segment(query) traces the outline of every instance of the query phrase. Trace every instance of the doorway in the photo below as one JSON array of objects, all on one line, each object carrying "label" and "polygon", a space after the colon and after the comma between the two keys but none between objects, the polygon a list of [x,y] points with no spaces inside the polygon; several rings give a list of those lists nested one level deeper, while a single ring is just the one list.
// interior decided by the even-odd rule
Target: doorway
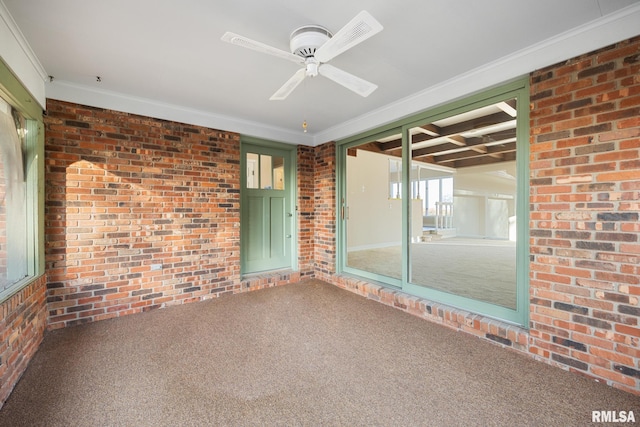
[{"label": "doorway", "polygon": [[285,147],[242,142],[241,152],[241,274],[249,274],[272,270],[295,269],[296,240],[295,225],[296,214],[295,197],[295,146]]}]

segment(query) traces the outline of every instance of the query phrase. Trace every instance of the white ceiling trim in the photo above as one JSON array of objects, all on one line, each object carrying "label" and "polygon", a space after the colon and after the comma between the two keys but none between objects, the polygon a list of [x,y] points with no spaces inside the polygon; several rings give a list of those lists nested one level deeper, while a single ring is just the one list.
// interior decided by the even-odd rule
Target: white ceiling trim
[{"label": "white ceiling trim", "polygon": [[478,68],[391,104],[350,120],[314,135],[314,145],[346,138],[401,119],[426,110],[516,79],[533,71],[583,54],[638,35],[638,24],[640,20],[640,4],[636,4],[576,28]]},{"label": "white ceiling trim", "polygon": [[44,82],[47,77],[47,73],[38,59],[2,0],[0,0],[0,39],[2,42],[0,45],[0,57],[20,80],[35,99],[44,110],[46,102]]},{"label": "white ceiling trim", "polygon": [[286,143],[315,146],[330,141],[340,140],[398,120],[526,75],[533,71],[637,35],[640,18],[640,4],[635,4],[549,39],[470,71],[383,107],[314,134],[286,129],[266,124],[137,97],[56,80],[45,87],[47,97],[92,106],[208,127]]},{"label": "white ceiling trim", "polygon": [[228,132],[236,132],[246,136],[251,136],[298,145],[313,145],[313,137],[309,134],[249,121],[229,116],[221,115],[152,100],[94,88],[63,81],[54,80],[46,84],[47,98],[70,102],[88,106],[108,109],[188,124],[196,125]]}]

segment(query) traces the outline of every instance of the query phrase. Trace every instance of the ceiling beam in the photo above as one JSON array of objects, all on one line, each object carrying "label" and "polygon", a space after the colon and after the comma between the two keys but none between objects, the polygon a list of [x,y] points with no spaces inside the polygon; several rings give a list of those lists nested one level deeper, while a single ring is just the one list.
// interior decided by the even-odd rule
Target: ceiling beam
[{"label": "ceiling beam", "polygon": [[412,151],[412,158],[421,157],[431,155],[435,155],[443,152],[462,148],[457,144],[448,142],[446,143],[429,147],[427,147],[415,150]]},{"label": "ceiling beam", "polygon": [[491,156],[486,156],[461,159],[443,165],[458,169],[459,168],[496,163],[508,161],[516,161],[516,153],[517,152],[513,151],[500,154],[500,158],[496,158]]},{"label": "ceiling beam", "polygon": [[447,135],[460,134],[468,131],[480,129],[480,128],[508,121],[513,120],[512,116],[502,111],[499,112],[476,118],[441,128],[441,135]]},{"label": "ceiling beam", "polygon": [[467,144],[467,142],[465,138],[460,135],[451,135],[453,136],[445,137],[450,143],[456,144],[460,146],[466,146]]},{"label": "ceiling beam", "polygon": [[441,163],[460,160],[460,159],[480,157],[490,156],[495,157],[500,157],[496,154],[501,154],[507,152],[516,151],[516,142],[486,147],[486,153],[481,153],[471,150],[467,150],[463,152],[454,153],[445,155],[434,156],[434,161],[437,163]]},{"label": "ceiling beam", "polygon": [[372,141],[358,146],[347,149],[347,154],[356,158],[357,154],[357,150],[363,150],[378,153],[382,153],[383,151],[381,148],[381,143],[376,141]]},{"label": "ceiling beam", "polygon": [[423,125],[416,128],[414,128],[420,131],[420,132],[428,134],[432,136],[440,136],[442,133],[441,128],[433,124],[425,124],[427,125]]}]

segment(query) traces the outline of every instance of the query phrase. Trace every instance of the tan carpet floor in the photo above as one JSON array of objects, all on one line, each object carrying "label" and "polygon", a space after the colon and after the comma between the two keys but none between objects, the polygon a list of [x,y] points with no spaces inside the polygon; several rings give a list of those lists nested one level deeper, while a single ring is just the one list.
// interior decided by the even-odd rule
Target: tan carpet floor
[{"label": "tan carpet floor", "polygon": [[588,426],[593,410],[634,410],[640,416],[640,402],[637,397],[539,362],[471,336],[442,327],[315,280],[64,329],[46,334],[43,344],[0,413],[0,425],[5,426],[313,426],[317,425],[372,426]]},{"label": "tan carpet floor", "polygon": [[[468,239],[456,237],[411,244],[411,276],[409,280],[412,284],[428,287],[461,296],[500,305],[512,309],[516,309],[516,251],[515,242],[485,239]],[[347,266],[398,279],[402,279],[402,246],[385,247],[348,252]]]}]

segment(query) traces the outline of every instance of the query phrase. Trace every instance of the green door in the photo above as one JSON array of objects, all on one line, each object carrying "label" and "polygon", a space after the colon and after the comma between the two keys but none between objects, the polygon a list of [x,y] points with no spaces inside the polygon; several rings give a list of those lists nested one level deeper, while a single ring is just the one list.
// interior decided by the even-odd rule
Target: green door
[{"label": "green door", "polygon": [[241,254],[243,274],[272,270],[293,268],[293,258],[295,241],[294,230],[295,213],[293,176],[294,149],[287,150],[250,144],[242,144],[241,209]]}]

